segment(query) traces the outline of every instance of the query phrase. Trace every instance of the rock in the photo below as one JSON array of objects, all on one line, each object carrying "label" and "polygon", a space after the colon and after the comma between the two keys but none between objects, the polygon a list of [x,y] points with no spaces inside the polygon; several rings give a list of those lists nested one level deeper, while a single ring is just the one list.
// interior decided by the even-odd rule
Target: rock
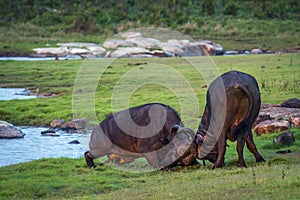
[{"label": "rock", "polygon": [[131,32],[127,32],[122,34],[121,36],[124,38],[129,39],[130,38],[143,37],[143,34],[139,32],[135,32],[133,31]]},{"label": "rock", "polygon": [[74,140],[68,143],[69,144],[79,144],[81,143],[77,140]]},{"label": "rock", "polygon": [[0,121],[0,138],[22,138],[26,135],[22,132],[22,130],[9,123],[4,121]]},{"label": "rock", "polygon": [[73,42],[71,43],[58,43],[57,45],[61,46],[62,47],[99,47],[97,44],[93,43],[83,43],[77,42],[79,43]]},{"label": "rock", "polygon": [[61,127],[64,122],[65,124],[65,121],[61,119],[57,119],[53,120],[50,124],[50,127],[53,128],[60,128]]},{"label": "rock", "polygon": [[300,109],[296,108],[291,108],[281,107],[280,105],[262,104],[261,107],[260,111],[259,116],[262,115],[269,115],[271,119],[284,119],[288,120],[291,116],[300,116]]},{"label": "rock", "polygon": [[85,118],[75,118],[70,121],[74,123],[78,126],[77,127],[76,129],[83,129],[87,127],[88,125],[88,120]]},{"label": "rock", "polygon": [[162,46],[161,47],[163,51],[168,52],[174,55],[174,56],[181,55],[184,53],[183,47],[184,48],[182,45],[168,43],[164,43],[160,45]]},{"label": "rock", "polygon": [[231,50],[230,51],[226,51],[225,50],[224,55],[237,55],[240,53],[237,51]]},{"label": "rock", "polygon": [[66,122],[61,125],[61,129],[64,131],[69,132],[67,133],[72,133],[77,130],[81,128],[80,126],[75,123],[71,121],[67,122]]},{"label": "rock", "polygon": [[134,46],[147,49],[156,48],[160,48],[161,44],[161,42],[159,40],[152,38],[138,37],[134,37],[136,38],[130,38],[126,39],[126,41],[132,43]]},{"label": "rock", "polygon": [[266,120],[261,122],[253,128],[257,135],[260,135],[266,133],[270,133],[282,131],[286,130],[290,127],[290,123],[288,121],[282,120]]},{"label": "rock", "polygon": [[285,102],[281,104],[281,107],[292,108],[300,108],[300,100],[296,98],[291,98],[293,99],[289,99],[285,101]]},{"label": "rock", "polygon": [[298,116],[292,116],[289,118],[290,122],[295,126],[293,127],[300,128],[300,115]]},{"label": "rock", "polygon": [[287,150],[281,150],[276,152],[276,154],[284,154],[291,153],[291,150],[289,149]]},{"label": "rock", "polygon": [[271,120],[271,119],[270,115],[260,114],[259,114],[256,120],[252,126],[253,127],[254,127],[258,124],[263,121],[270,120]]},{"label": "rock", "polygon": [[143,48],[135,47],[127,47],[125,48],[121,47],[123,48],[120,47],[110,54],[110,57],[116,58],[121,57],[129,57],[129,55],[136,54],[148,54],[151,52],[148,50]]},{"label": "rock", "polygon": [[252,49],[251,52],[251,54],[263,54],[263,51],[260,49]]},{"label": "rock", "polygon": [[48,47],[46,48],[34,48],[33,51],[34,51],[38,54],[54,55],[64,55],[69,53],[69,47]]},{"label": "rock", "polygon": [[195,42],[196,43],[191,43],[185,46],[185,51],[183,56],[200,56],[207,55],[203,47],[203,44]]},{"label": "rock", "polygon": [[284,132],[274,138],[273,142],[274,144],[276,143],[284,145],[290,145],[295,141],[295,137],[294,137],[293,133],[289,132],[291,131],[288,131]]},{"label": "rock", "polygon": [[134,46],[133,43],[132,43],[128,41],[117,39],[110,39],[112,40],[108,40],[103,43],[103,46],[106,48],[111,49],[115,49],[119,47],[132,47]]},{"label": "rock", "polygon": [[55,134],[57,133],[53,130],[49,129],[48,130],[42,131],[41,134],[43,136],[61,136],[59,134]]},{"label": "rock", "polygon": [[106,51],[105,49],[99,46],[95,46],[97,47],[88,47],[88,49],[89,49],[91,54],[96,55],[104,55]]},{"label": "rock", "polygon": [[91,52],[89,50],[80,48],[69,48],[68,51],[68,53],[73,54],[77,54],[75,55],[82,54],[88,54]]}]

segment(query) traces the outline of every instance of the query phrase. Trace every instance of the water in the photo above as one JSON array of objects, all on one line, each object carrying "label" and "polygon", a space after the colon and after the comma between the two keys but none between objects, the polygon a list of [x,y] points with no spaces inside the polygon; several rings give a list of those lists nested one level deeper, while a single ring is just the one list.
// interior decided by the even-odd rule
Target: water
[{"label": "water", "polygon": [[[54,60],[58,58],[55,57],[0,57],[0,61],[14,60],[15,61],[41,61]],[[79,56],[73,55],[69,56],[63,57],[59,57],[58,60],[68,60],[79,59],[83,59]]]},{"label": "water", "polygon": [[4,100],[21,99],[29,99],[36,98],[36,95],[29,95],[30,93],[31,92],[27,90],[22,88],[0,88],[0,100]]},{"label": "water", "polygon": [[[67,133],[62,131],[58,131],[59,137],[55,136],[42,136],[40,132],[46,130],[49,128],[37,127],[20,127],[25,134],[24,138],[14,139],[0,139],[0,150],[1,154],[0,159],[0,167],[39,159],[44,158],[61,158],[59,157],[78,158],[83,157],[84,152],[88,150],[88,144],[90,137],[90,132],[85,134],[73,133]],[[81,144],[67,144],[74,140],[78,140]]]}]

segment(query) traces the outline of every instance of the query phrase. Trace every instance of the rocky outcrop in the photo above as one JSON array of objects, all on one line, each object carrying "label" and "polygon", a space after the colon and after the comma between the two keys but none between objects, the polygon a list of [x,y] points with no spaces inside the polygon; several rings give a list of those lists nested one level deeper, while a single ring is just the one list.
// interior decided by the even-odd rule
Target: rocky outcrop
[{"label": "rocky outcrop", "polygon": [[214,55],[223,55],[224,51],[223,47],[220,45],[207,40],[192,41],[185,39],[174,39],[170,38],[167,42],[154,38],[148,37],[144,37],[142,33],[136,32],[129,32],[119,35],[123,38],[114,39],[110,39],[103,42],[102,46],[94,43],[62,43],[56,44],[60,47],[54,47],[38,48],[32,49],[36,52],[35,56],[50,56],[70,58],[78,58],[73,56],[75,55],[80,56],[80,58],[107,57],[111,57],[115,58],[122,57],[159,57],[182,56],[191,56]]},{"label": "rocky outcrop", "polygon": [[3,138],[22,138],[26,135],[22,132],[22,130],[9,123],[4,121],[0,121],[0,139]]},{"label": "rocky outcrop", "polygon": [[[289,108],[291,107],[289,106],[295,107],[295,103],[296,101],[292,99],[292,101],[289,100],[284,102],[283,104],[278,104],[274,105],[270,104],[262,104],[261,107],[259,115],[256,121],[253,126],[254,130],[255,131],[257,135],[268,133],[270,133],[287,130],[292,127],[300,127],[300,109],[298,108]],[[283,105],[288,105],[289,107],[283,107]]]}]

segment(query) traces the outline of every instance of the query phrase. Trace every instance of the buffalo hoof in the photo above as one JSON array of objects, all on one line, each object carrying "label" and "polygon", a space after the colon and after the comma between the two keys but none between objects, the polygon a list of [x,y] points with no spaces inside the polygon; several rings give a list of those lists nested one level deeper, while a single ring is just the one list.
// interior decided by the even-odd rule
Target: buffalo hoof
[{"label": "buffalo hoof", "polygon": [[89,168],[94,167],[95,167],[95,165],[93,161],[93,157],[90,155],[89,151],[85,152],[84,154],[87,165]]},{"label": "buffalo hoof", "polygon": [[261,157],[255,162],[266,162],[263,157]]}]

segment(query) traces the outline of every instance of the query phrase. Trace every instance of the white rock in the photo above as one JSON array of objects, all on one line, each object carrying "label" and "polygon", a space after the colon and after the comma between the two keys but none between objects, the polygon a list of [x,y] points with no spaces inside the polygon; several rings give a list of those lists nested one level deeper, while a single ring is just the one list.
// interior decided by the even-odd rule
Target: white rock
[{"label": "white rock", "polygon": [[103,55],[104,54],[106,50],[103,48],[99,46],[94,46],[96,47],[88,47],[88,48],[93,55]]},{"label": "white rock", "polygon": [[161,42],[159,40],[152,38],[137,37],[135,38],[130,38],[125,40],[133,44],[138,47],[143,48],[149,49],[152,48],[159,47],[161,46]]},{"label": "white rock", "polygon": [[150,53],[150,51],[146,49],[137,47],[129,47],[125,48],[121,47],[117,49],[110,54],[110,57],[116,58],[119,57],[128,57],[133,54],[145,54]]},{"label": "white rock", "polygon": [[115,39],[110,39],[112,40],[108,40],[103,43],[103,46],[106,48],[111,49],[115,49],[119,47],[130,47],[134,46],[131,42],[123,40]]},{"label": "white rock", "polygon": [[143,37],[143,34],[139,32],[127,32],[125,33],[124,33],[121,35],[122,37],[127,39],[130,38]]}]

